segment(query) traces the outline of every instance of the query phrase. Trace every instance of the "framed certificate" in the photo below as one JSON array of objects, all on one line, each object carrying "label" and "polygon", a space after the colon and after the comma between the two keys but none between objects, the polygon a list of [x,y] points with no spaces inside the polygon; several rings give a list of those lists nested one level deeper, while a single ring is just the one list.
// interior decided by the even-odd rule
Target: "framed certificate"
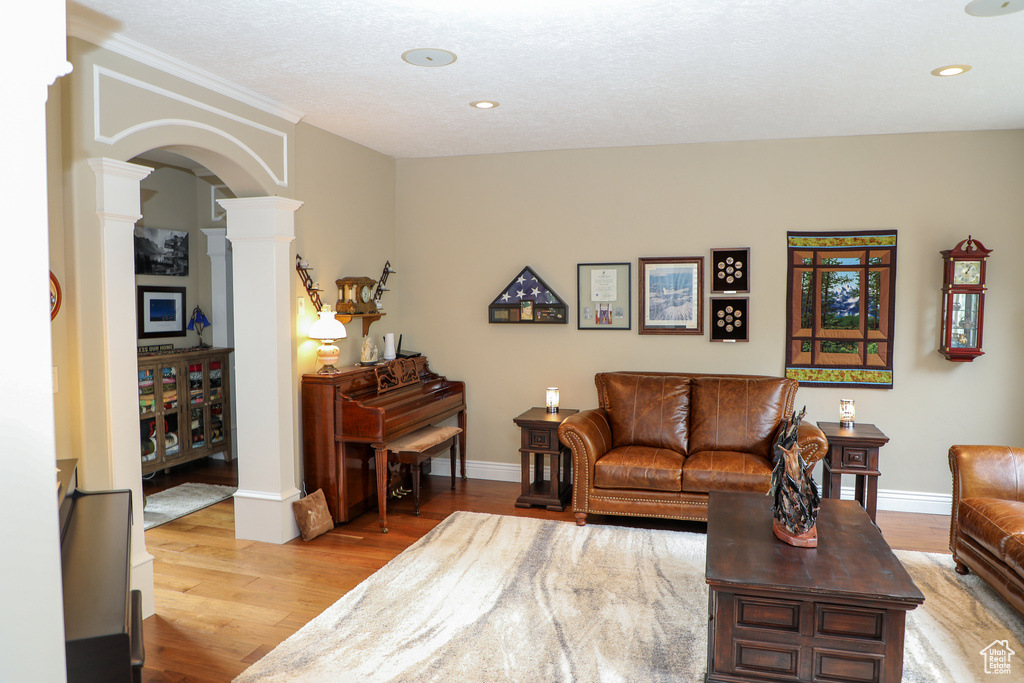
[{"label": "framed certificate", "polygon": [[590,263],[578,265],[578,287],[577,324],[579,330],[631,330],[631,263]]}]

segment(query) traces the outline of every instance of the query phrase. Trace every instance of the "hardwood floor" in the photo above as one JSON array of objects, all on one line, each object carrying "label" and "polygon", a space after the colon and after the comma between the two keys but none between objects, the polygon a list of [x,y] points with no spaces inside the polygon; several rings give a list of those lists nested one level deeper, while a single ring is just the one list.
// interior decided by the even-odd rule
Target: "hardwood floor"
[{"label": "hardwood floor", "polygon": [[[435,526],[450,513],[459,510],[573,521],[571,507],[561,513],[514,507],[520,484],[479,480],[458,481],[452,492],[448,476],[426,476],[421,494],[421,516],[413,516],[411,495],[389,503],[389,534],[380,534],[375,513],[367,513],[307,543],[298,538],[282,546],[234,539],[233,503],[231,499],[145,532],[148,551],[155,557],[156,614],[143,622],[146,657],[143,682],[221,683],[232,679]],[[949,515],[927,515],[879,511],[877,521],[891,547],[932,552],[947,552]],[[238,482],[234,463],[205,459],[162,473],[143,483],[146,495],[188,481],[234,485]],[[590,523],[640,526],[705,532],[704,523],[594,516]]]}]

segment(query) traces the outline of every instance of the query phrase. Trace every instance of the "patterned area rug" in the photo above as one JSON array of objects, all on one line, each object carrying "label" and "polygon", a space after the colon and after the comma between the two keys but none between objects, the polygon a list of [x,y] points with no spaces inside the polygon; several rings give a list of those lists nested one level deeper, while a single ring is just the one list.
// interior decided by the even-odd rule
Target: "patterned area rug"
[{"label": "patterned area rug", "polygon": [[[458,511],[236,678],[235,683],[374,681],[645,681],[702,682],[706,671],[707,589],[704,579],[706,539],[702,534],[593,525],[579,528],[571,523]],[[1024,658],[1024,621],[975,577],[955,575],[949,556],[900,551],[899,556],[927,598],[925,604],[909,614],[903,682],[985,681],[982,649],[997,639]],[[1024,661],[1012,663],[1024,672]]]},{"label": "patterned area rug", "polygon": [[149,529],[186,515],[231,497],[236,491],[235,487],[197,483],[185,483],[145,497],[144,520],[144,529]]}]

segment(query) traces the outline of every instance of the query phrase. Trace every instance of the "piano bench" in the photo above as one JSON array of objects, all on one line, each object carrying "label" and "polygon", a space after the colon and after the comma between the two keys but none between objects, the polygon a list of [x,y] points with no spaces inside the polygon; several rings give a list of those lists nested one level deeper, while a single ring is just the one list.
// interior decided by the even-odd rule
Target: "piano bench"
[{"label": "piano bench", "polygon": [[455,490],[456,466],[456,453],[457,437],[463,430],[458,427],[442,427],[428,426],[387,443],[385,448],[388,452],[388,463],[396,463],[409,464],[412,471],[414,510],[416,516],[420,515],[420,465],[424,462],[448,449],[451,465],[451,489]]}]

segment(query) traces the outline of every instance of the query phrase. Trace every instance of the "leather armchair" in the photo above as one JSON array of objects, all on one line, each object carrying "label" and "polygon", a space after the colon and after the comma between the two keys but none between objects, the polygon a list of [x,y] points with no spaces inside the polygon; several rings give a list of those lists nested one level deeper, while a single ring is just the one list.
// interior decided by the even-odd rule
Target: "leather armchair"
[{"label": "leather armchair", "polygon": [[953,477],[953,492],[949,545],[959,574],[966,574],[973,571],[988,583],[1017,611],[1024,614],[1024,449],[1001,446],[975,445],[954,445],[949,450],[949,464]]},{"label": "leather armchair", "polygon": [[[559,427],[559,438],[571,449],[573,460],[573,503],[577,524],[584,525],[589,513],[655,517],[706,521],[710,490],[734,490],[767,493],[770,486],[772,447],[781,422],[792,414],[798,384],[795,380],[764,376],[669,373],[614,372],[596,374],[599,407],[569,416]],[[798,447],[809,470],[827,453],[827,440],[815,424],[800,424]]]}]

